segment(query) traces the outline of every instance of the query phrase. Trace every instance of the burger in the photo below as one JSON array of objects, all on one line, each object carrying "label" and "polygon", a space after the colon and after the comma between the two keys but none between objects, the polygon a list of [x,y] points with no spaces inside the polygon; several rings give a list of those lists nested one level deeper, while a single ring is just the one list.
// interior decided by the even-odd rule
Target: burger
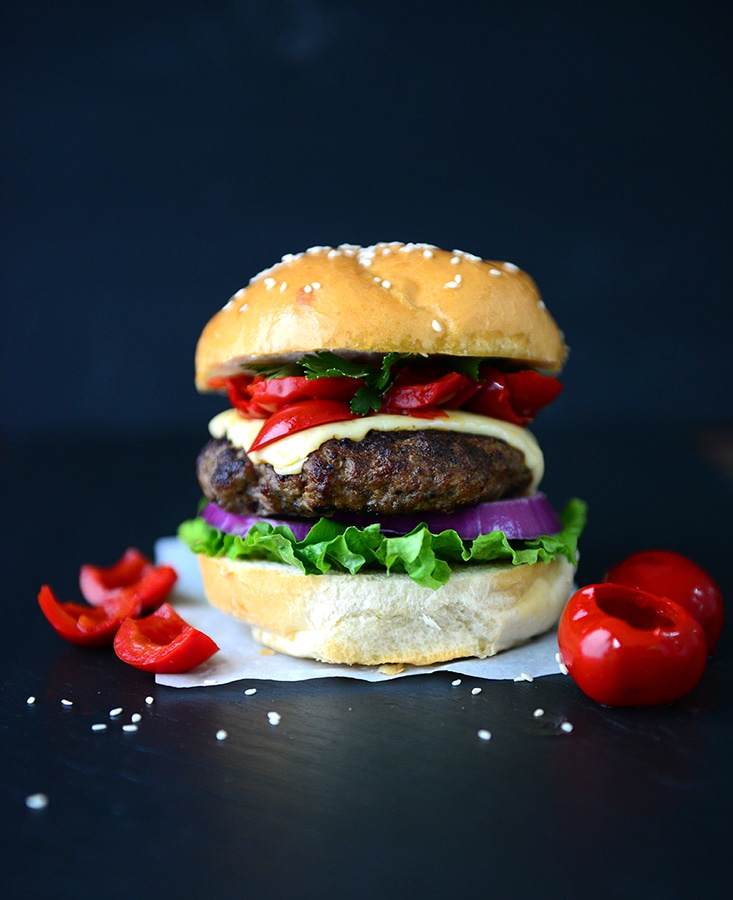
[{"label": "burger", "polygon": [[204,591],[211,604],[247,623],[258,643],[287,654],[340,664],[430,664],[462,657],[487,657],[545,632],[555,624],[572,588],[585,504],[571,499],[560,516],[539,488],[544,469],[543,453],[527,426],[562,390],[557,377],[568,355],[564,339],[529,276],[515,265],[420,243],[383,242],[370,246],[316,247],[291,255],[250,279],[205,326],[196,348],[195,377],[198,391],[226,393],[229,406],[209,422],[210,438],[197,459],[197,478],[204,496],[196,517],[180,525],[179,536],[198,555]]}]

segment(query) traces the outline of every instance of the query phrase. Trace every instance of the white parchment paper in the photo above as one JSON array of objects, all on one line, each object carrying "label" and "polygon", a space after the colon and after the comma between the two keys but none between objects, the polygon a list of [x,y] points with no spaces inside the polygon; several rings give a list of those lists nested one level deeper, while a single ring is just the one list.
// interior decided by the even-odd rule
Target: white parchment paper
[{"label": "white parchment paper", "polygon": [[175,537],[162,537],[155,543],[155,561],[173,566],[179,575],[173,595],[169,599],[174,608],[192,625],[209,635],[221,648],[210,660],[188,673],[177,675],[156,675],[156,683],[180,688],[217,685],[242,680],[296,681],[329,677],[344,677],[376,682],[412,675],[443,671],[490,680],[530,680],[545,675],[558,673],[556,630],[552,631],[523,645],[484,660],[466,659],[431,666],[377,667],[336,665],[295,658],[266,649],[252,638],[248,627],[209,605],[204,596],[196,556]]}]

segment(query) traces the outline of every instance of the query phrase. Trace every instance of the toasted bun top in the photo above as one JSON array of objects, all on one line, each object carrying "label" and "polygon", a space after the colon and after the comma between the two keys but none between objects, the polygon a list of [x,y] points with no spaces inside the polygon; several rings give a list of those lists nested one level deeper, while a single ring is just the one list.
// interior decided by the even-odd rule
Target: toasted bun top
[{"label": "toasted bun top", "polygon": [[199,390],[208,390],[208,379],[235,375],[254,363],[269,365],[295,359],[307,352],[329,350],[346,355],[397,352],[434,355],[473,356],[510,359],[555,374],[562,368],[567,352],[563,337],[544,304],[531,277],[511,263],[484,260],[463,251],[445,251],[431,245],[393,242],[364,247],[346,244],[336,248],[315,247],[298,254],[284,256],[279,263],[253,277],[205,326],[196,349],[196,384]]}]

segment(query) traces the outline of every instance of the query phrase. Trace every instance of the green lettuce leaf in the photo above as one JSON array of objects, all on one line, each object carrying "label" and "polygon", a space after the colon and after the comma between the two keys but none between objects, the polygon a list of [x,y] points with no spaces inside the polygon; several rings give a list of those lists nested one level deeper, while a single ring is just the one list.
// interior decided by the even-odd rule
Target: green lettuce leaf
[{"label": "green lettuce leaf", "polygon": [[178,529],[179,538],[194,552],[213,557],[225,556],[233,560],[258,559],[274,561],[293,566],[305,574],[316,575],[332,570],[356,573],[365,570],[406,573],[421,586],[434,589],[448,582],[454,565],[491,562],[516,565],[549,562],[561,555],[575,565],[578,540],[586,522],[586,505],[581,499],[571,499],[561,514],[562,530],[557,534],[524,541],[509,541],[503,532],[493,532],[465,542],[451,529],[433,535],[425,524],[421,524],[404,536],[390,536],[382,533],[377,523],[366,527],[346,526],[325,518],[318,520],[304,540],[298,542],[287,525],[273,526],[264,520],[255,524],[245,537],[227,534],[211,526],[199,517],[183,522]]}]

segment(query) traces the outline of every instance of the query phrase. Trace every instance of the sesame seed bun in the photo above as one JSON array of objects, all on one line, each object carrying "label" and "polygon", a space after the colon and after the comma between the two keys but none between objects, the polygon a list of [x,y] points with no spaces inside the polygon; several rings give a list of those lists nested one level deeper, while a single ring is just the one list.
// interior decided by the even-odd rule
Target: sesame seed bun
[{"label": "sesame seed bun", "polygon": [[211,604],[251,625],[254,639],[282,653],[331,663],[371,665],[398,663],[425,665],[463,657],[484,658],[524,642],[554,626],[572,590],[574,568],[565,558],[529,565],[479,564],[455,568],[449,581],[436,591],[418,586],[408,575],[382,572],[346,573],[333,571],[310,577],[287,565],[266,561],[233,561],[225,557],[198,556],[205,593]]},{"label": "sesame seed bun", "polygon": [[255,364],[270,364],[297,358],[304,353],[327,349],[344,355],[395,352],[509,359],[551,373],[559,372],[568,353],[562,336],[529,275],[510,263],[483,260],[462,251],[448,251],[424,244],[382,243],[371,246],[314,247],[302,253],[285,256],[281,262],[253,277],[205,326],[196,349],[196,387],[201,391],[209,390],[208,379],[232,376]]}]

